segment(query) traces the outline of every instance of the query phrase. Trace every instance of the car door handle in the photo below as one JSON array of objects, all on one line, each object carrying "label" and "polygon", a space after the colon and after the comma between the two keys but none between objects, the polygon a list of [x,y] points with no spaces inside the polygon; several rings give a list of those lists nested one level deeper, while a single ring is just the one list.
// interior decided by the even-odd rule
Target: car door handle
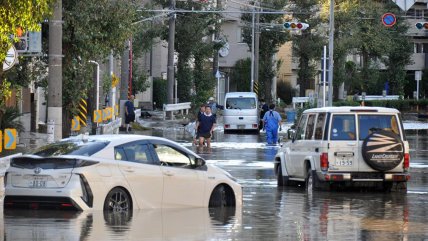
[{"label": "car door handle", "polygon": [[163,173],[165,174],[163,175],[169,176],[173,176],[174,174],[172,172],[168,171]]},{"label": "car door handle", "polygon": [[132,173],[133,172],[135,172],[135,170],[131,168],[126,168],[124,171]]}]

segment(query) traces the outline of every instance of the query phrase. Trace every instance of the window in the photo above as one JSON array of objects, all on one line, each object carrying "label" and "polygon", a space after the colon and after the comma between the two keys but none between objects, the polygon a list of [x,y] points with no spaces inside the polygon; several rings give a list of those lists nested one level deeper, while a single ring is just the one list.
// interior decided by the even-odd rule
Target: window
[{"label": "window", "polygon": [[296,135],[295,139],[300,140],[304,138],[304,128],[306,123],[307,115],[302,115],[301,119],[300,119],[296,133]]},{"label": "window", "polygon": [[192,161],[188,156],[169,146],[157,144],[158,145],[154,145],[155,151],[158,157],[161,164],[161,165],[177,167],[191,167],[193,162]]},{"label": "window", "polygon": [[130,145],[126,145],[121,147],[115,148],[115,159],[117,160],[121,160],[140,163],[145,164],[153,164],[148,147],[146,144],[132,144]]},{"label": "window", "polygon": [[325,124],[325,120],[326,114],[324,113],[320,113],[319,115],[318,113],[318,118],[316,124],[315,130],[315,134],[314,136],[315,140],[322,140],[323,138],[323,131]]},{"label": "window", "polygon": [[240,109],[238,110],[247,109],[256,109],[256,99],[254,98],[242,98],[239,97],[235,98],[228,98],[226,101],[226,108],[229,109]]},{"label": "window", "polygon": [[360,135],[359,138],[360,140],[364,140],[367,136],[373,132],[378,130],[382,130],[391,131],[396,134],[399,135],[399,130],[397,118],[395,115],[359,115],[358,120],[359,118],[359,131]]},{"label": "window", "polygon": [[330,135],[330,139],[333,140],[356,140],[355,115],[333,115],[331,132]]},{"label": "window", "polygon": [[55,143],[44,146],[37,149],[32,154],[44,157],[64,155],[75,155],[90,156],[101,150],[109,144],[109,142],[92,141],[88,142],[66,141],[62,141],[64,142]]},{"label": "window", "polygon": [[312,115],[309,115],[306,127],[305,135],[305,139],[308,140],[312,139],[314,128],[315,123],[315,119],[316,115],[314,114],[310,114]]}]

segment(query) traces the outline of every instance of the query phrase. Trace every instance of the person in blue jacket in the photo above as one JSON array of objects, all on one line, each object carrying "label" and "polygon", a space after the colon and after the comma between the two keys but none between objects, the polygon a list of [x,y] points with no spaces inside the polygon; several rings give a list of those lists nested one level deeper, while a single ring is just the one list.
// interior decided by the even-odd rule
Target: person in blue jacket
[{"label": "person in blue jacket", "polygon": [[278,129],[281,128],[281,123],[282,119],[280,115],[277,111],[273,110],[275,109],[275,104],[269,104],[269,109],[265,114],[263,118],[264,126],[264,128],[266,132],[267,143],[270,144],[277,144],[278,138]]}]

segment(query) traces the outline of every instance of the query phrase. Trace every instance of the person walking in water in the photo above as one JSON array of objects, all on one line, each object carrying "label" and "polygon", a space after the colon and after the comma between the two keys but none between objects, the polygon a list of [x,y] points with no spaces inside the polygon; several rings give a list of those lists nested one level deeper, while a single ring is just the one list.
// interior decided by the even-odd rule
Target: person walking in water
[{"label": "person walking in water", "polygon": [[129,99],[125,104],[125,116],[126,132],[128,133],[129,131],[130,123],[135,121],[135,114],[134,109],[135,111],[134,104],[134,95],[131,95]]},{"label": "person walking in water", "polygon": [[210,149],[211,137],[212,137],[216,122],[216,118],[214,116],[211,112],[211,107],[207,105],[205,107],[205,113],[199,116],[199,120],[198,120],[196,129],[198,130],[199,142],[199,146],[202,147],[205,141],[206,141],[208,149],[209,147]]},{"label": "person walking in water", "polygon": [[269,109],[265,114],[263,118],[264,126],[264,128],[266,131],[267,144],[277,144],[278,138],[278,128],[280,128],[282,119],[280,115],[277,111],[273,110],[275,109],[275,104],[269,104]]}]

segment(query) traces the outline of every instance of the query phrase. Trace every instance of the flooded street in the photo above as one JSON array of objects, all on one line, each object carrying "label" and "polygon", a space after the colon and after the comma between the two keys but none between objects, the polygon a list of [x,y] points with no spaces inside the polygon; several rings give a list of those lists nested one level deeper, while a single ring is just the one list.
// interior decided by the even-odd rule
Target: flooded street
[{"label": "flooded street", "polygon": [[278,188],[273,170],[273,158],[278,150],[278,146],[266,146],[264,134],[257,135],[247,134],[224,134],[221,130],[216,132],[211,150],[199,150],[191,144],[191,137],[181,128],[156,129],[145,134],[161,136],[174,140],[197,152],[206,159],[208,163],[216,165],[230,172],[243,187],[243,207],[234,209],[209,209],[205,208],[148,210],[134,211],[133,216],[119,217],[111,217],[101,212],[64,212],[29,210],[4,210],[4,217],[0,222],[0,239],[9,240],[229,240],[416,240],[428,240],[428,133],[427,129],[408,131],[407,136],[411,149],[411,176],[407,194],[370,192],[317,192],[308,196],[303,187],[290,187]]}]

